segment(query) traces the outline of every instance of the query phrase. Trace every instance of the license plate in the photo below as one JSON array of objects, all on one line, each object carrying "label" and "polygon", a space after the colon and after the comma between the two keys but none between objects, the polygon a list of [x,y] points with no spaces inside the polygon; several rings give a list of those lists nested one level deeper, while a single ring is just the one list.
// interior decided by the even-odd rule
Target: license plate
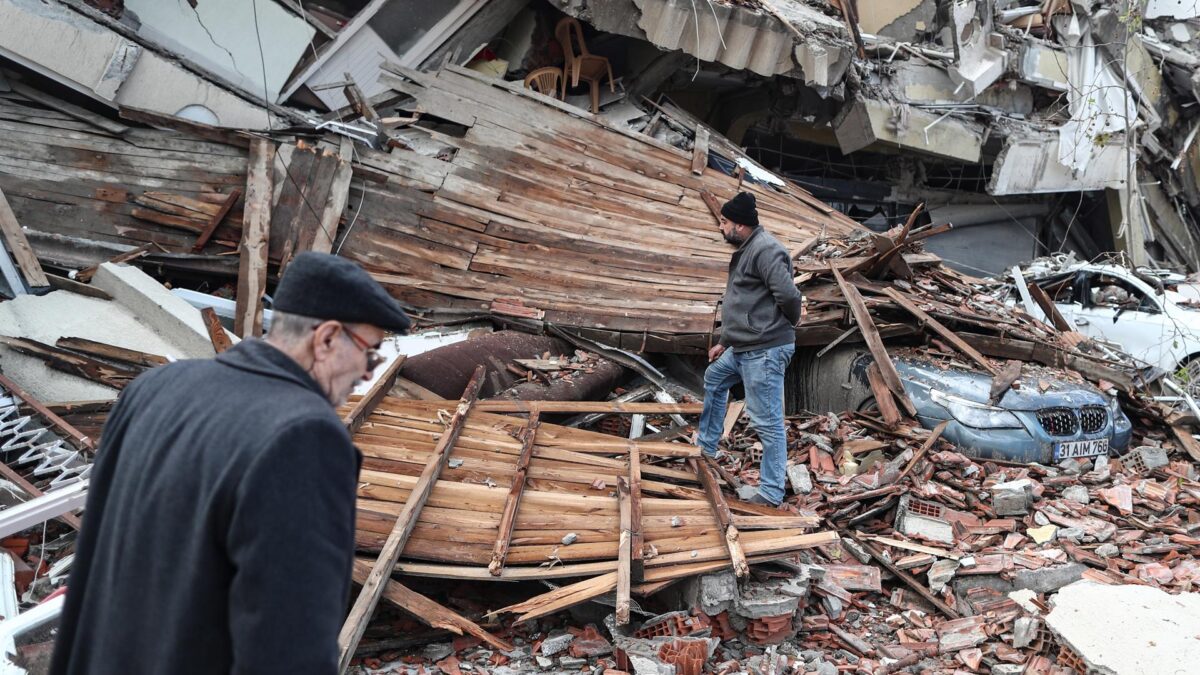
[{"label": "license plate", "polygon": [[1060,461],[1065,459],[1106,455],[1109,448],[1109,439],[1097,439],[1095,440],[1089,440],[1062,442],[1058,446],[1056,452],[1056,460]]}]

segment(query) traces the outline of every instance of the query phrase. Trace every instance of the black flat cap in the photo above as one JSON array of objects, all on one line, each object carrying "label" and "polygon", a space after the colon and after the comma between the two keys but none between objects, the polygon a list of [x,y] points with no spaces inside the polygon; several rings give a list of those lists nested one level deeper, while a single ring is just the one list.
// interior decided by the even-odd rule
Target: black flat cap
[{"label": "black flat cap", "polygon": [[395,299],[358,264],[345,258],[325,253],[303,252],[295,257],[287,267],[274,296],[273,310],[311,318],[373,325],[382,329],[403,334],[409,329],[411,322]]},{"label": "black flat cap", "polygon": [[721,210],[722,216],[735,223],[752,227],[759,227],[759,221],[755,197],[750,192],[739,192],[734,198],[724,204]]}]

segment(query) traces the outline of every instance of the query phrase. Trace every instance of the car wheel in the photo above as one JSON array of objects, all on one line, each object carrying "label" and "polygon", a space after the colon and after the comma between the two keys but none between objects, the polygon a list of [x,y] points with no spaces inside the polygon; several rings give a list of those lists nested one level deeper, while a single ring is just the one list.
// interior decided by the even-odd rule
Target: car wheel
[{"label": "car wheel", "polygon": [[858,412],[873,414],[879,414],[879,408],[877,400],[873,395],[871,397],[862,402],[858,408]]},{"label": "car wheel", "polygon": [[818,414],[859,410],[865,400],[873,396],[864,371],[870,362],[870,355],[866,348],[856,345],[845,345],[836,348],[820,357],[815,356],[821,349],[814,347],[803,347],[798,349],[785,375],[785,412],[790,415],[805,411]]}]

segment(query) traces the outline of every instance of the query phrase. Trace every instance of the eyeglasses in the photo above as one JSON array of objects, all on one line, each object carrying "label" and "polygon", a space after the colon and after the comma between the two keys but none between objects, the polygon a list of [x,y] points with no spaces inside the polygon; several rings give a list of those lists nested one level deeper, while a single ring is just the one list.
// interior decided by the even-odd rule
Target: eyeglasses
[{"label": "eyeglasses", "polygon": [[375,347],[373,347],[344,324],[341,325],[346,334],[356,346],[366,354],[367,360],[366,371],[372,371],[386,360],[378,351]]}]

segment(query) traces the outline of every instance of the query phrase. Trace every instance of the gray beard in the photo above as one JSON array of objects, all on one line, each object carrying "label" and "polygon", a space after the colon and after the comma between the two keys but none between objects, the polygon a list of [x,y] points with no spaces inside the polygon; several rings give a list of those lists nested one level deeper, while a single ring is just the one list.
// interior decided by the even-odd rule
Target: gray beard
[{"label": "gray beard", "polygon": [[724,240],[732,246],[736,248],[745,242],[746,238],[744,237],[739,237],[736,232],[732,232],[729,234],[723,234]]}]

